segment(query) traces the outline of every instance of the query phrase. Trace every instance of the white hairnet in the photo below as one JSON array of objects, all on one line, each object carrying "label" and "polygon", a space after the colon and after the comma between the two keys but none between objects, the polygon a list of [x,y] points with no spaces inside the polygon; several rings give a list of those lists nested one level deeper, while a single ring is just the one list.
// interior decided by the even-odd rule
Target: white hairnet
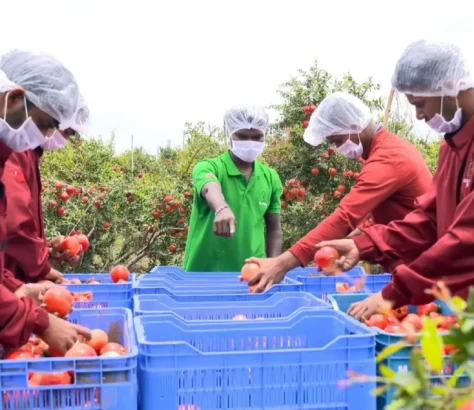
[{"label": "white hairnet", "polygon": [[312,115],[307,128],[304,133],[304,141],[314,146],[320,145],[328,136],[339,135],[357,134],[363,131],[369,124],[372,119],[370,109],[360,100],[356,97],[348,93],[342,92],[335,92],[324,99],[319,105]]},{"label": "white hairnet", "polygon": [[457,96],[459,92],[474,87],[474,80],[465,65],[465,61],[462,53],[459,47],[453,44],[421,40],[413,43],[408,46],[398,61],[392,79],[392,86],[399,92],[416,96]]},{"label": "white hairnet", "polygon": [[269,117],[265,109],[262,107],[250,105],[238,105],[240,106],[235,106],[226,112],[224,119],[226,132],[229,137],[236,132],[245,129],[255,129],[260,131],[266,133],[269,123]]},{"label": "white hairnet", "polygon": [[80,134],[86,134],[88,130],[90,117],[90,112],[85,100],[82,95],[80,95],[78,109],[76,113],[70,120],[60,123],[60,129],[63,130],[70,128]]},{"label": "white hairnet", "polygon": [[26,98],[37,107],[54,118],[60,123],[70,120],[78,111],[79,93],[79,87],[72,73],[60,62],[53,57],[46,54],[18,50],[14,50],[0,57],[0,69],[3,73],[0,77],[0,91],[5,92],[17,87],[22,88],[25,92]]}]

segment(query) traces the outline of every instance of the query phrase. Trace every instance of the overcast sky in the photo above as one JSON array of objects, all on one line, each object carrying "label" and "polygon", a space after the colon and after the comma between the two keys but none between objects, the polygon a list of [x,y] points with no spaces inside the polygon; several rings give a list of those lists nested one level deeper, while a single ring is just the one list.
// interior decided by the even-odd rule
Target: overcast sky
[{"label": "overcast sky", "polygon": [[308,68],[317,57],[322,67],[335,74],[349,72],[361,80],[371,75],[383,86],[382,95],[388,95],[392,71],[396,60],[409,42],[420,38],[439,39],[456,42],[464,49],[469,61],[474,63],[474,10],[469,1],[429,1],[311,0],[188,0],[184,1],[56,0],[3,0],[2,5],[2,29],[0,53],[15,48],[47,50],[63,61],[77,77],[93,114],[91,134],[108,138],[113,130],[116,135],[116,149],[122,151],[130,147],[130,135],[134,135],[135,145],[152,152],[169,140],[174,144],[181,143],[184,123],[202,120],[220,125],[224,111],[235,103],[271,104],[278,101],[275,89],[300,68]]}]

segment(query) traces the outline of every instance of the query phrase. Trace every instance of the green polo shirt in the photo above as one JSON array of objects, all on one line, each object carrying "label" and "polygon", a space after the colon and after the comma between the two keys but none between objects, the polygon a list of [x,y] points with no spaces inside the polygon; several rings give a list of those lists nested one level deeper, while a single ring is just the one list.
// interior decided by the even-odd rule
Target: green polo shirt
[{"label": "green polo shirt", "polygon": [[[258,161],[254,162],[254,172],[248,183],[245,175],[241,173],[232,159],[229,150],[219,157],[202,161],[195,166],[193,173],[195,192],[185,256],[184,269],[190,272],[236,272],[240,271],[246,259],[253,256],[258,257],[266,257],[265,236],[265,215],[272,213],[278,214],[281,210],[282,183],[276,171]],[[220,184],[224,196],[236,218],[236,232],[232,238],[219,237],[214,234],[213,226],[214,222],[214,213],[200,194],[204,186],[207,182],[216,182]]]}]

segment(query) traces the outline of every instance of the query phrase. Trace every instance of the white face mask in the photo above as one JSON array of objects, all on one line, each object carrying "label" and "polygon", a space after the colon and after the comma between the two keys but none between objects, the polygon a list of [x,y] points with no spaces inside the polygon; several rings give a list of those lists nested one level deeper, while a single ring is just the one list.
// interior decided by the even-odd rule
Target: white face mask
[{"label": "white face mask", "polygon": [[[458,107],[452,120],[447,121],[443,118],[441,114],[436,114],[433,118],[426,122],[428,126],[437,132],[442,133],[453,133],[457,131],[461,128],[462,122],[462,109]],[[443,98],[441,98],[441,107],[440,112],[443,112]]]},{"label": "white face mask", "polygon": [[256,161],[257,157],[261,155],[263,151],[265,146],[265,142],[255,141],[246,141],[232,140],[232,145],[231,150],[234,155],[243,161],[250,163]]},{"label": "white face mask", "polygon": [[0,120],[0,140],[8,146],[15,152],[23,152],[29,149],[34,149],[41,145],[46,141],[46,137],[42,133],[29,115],[26,106],[26,96],[25,99],[25,122],[17,129],[12,128],[6,121],[7,110],[8,92],[5,97],[5,107],[3,116]]},{"label": "white face mask", "polygon": [[357,159],[361,157],[363,153],[363,147],[360,140],[360,135],[359,138],[359,144],[354,143],[350,138],[350,135],[349,137],[341,146],[337,147],[336,148],[337,151],[344,156],[348,158],[356,160]]},{"label": "white face mask", "polygon": [[55,150],[63,148],[67,143],[68,140],[57,130],[56,130],[51,137],[47,139],[45,143],[40,146],[46,151]]}]

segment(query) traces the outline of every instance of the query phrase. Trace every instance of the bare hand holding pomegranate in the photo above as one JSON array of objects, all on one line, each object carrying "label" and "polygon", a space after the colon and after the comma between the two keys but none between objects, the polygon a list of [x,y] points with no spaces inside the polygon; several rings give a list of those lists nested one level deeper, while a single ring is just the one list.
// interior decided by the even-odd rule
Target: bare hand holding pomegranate
[{"label": "bare hand holding pomegranate", "polygon": [[360,260],[359,250],[352,239],[342,239],[340,240],[324,241],[315,245],[318,250],[323,248],[328,247],[335,249],[341,258],[336,262],[338,267],[345,271],[349,270],[358,264]]},{"label": "bare hand holding pomegranate", "polygon": [[87,340],[91,340],[91,331],[85,327],[67,322],[66,320],[61,319],[54,315],[50,314],[49,317],[49,326],[40,336],[49,346],[59,352],[64,354],[76,344],[81,336]]}]

